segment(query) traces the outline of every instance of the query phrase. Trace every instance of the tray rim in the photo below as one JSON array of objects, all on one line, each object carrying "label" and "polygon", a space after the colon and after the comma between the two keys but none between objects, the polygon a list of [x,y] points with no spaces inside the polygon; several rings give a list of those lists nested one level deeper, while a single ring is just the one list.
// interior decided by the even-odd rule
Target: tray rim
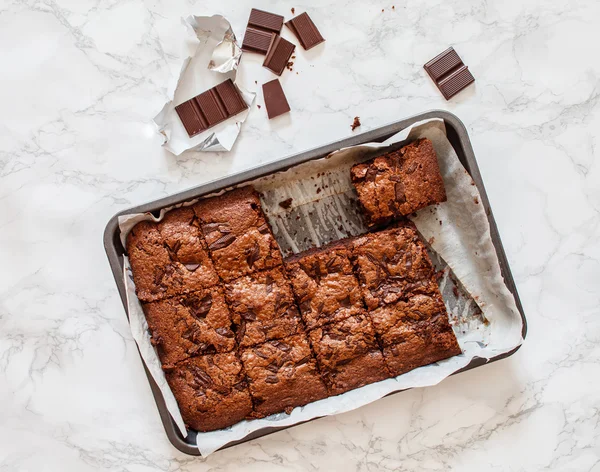
[{"label": "tray rim", "polygon": [[[103,243],[108,260],[128,320],[129,318],[124,283],[122,279],[122,257],[123,250],[119,238],[118,217],[126,214],[156,211],[161,208],[203,196],[266,175],[281,171],[305,162],[323,157],[341,148],[379,140],[396,133],[417,122],[432,118],[442,119],[448,132],[448,127],[454,132],[463,152],[466,162],[462,162],[477,186],[488,218],[492,242],[495,248],[505,283],[512,294],[523,323],[522,336],[524,340],[527,333],[527,321],[501,240],[500,236],[465,125],[456,115],[445,110],[434,109],[423,113],[413,115],[361,133],[344,138],[264,164],[260,164],[245,170],[192,187],[177,193],[141,204],[118,212],[108,221],[103,234]],[[190,432],[187,437],[183,437],[167,409],[161,393],[156,383],[150,374],[140,353],[140,358],[145,371],[168,439],[175,448],[188,455],[201,456],[195,444],[195,432]],[[310,420],[285,427],[264,428],[248,435],[243,439],[226,444],[220,450],[319,418],[315,418]],[[452,375],[509,357],[520,349],[521,345],[508,352],[489,359],[475,358],[467,365]],[[405,390],[400,390],[387,395],[395,395]],[[122,248],[119,254],[117,243]]]}]

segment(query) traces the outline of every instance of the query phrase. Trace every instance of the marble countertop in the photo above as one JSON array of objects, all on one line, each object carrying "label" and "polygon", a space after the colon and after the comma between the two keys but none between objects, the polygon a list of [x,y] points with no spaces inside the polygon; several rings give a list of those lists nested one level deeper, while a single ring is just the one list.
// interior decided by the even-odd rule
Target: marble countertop
[{"label": "marble countertop", "polygon": [[[548,470],[600,471],[600,58],[598,51],[600,4],[596,0],[452,1],[393,2],[326,0],[313,7],[287,0],[189,1],[7,0],[0,7],[0,211],[0,471],[43,471],[358,470]],[[528,320],[530,334],[519,352],[508,359],[449,378],[438,386],[401,393],[347,414],[326,418],[198,459],[181,454],[167,441],[101,245],[107,219],[120,210],[350,135],[353,116],[361,116],[362,131],[436,107],[458,114],[467,126]],[[182,16],[221,13],[230,19],[239,38],[252,6],[287,14],[308,9],[328,42],[311,54],[299,54],[292,72],[281,77],[293,112],[269,123],[264,109],[253,108],[231,153],[187,153],[177,158],[162,149],[151,119],[161,109],[182,65]],[[475,85],[446,103],[422,69],[423,63],[453,44],[477,78]],[[273,75],[263,69],[245,81],[262,83]]]}]

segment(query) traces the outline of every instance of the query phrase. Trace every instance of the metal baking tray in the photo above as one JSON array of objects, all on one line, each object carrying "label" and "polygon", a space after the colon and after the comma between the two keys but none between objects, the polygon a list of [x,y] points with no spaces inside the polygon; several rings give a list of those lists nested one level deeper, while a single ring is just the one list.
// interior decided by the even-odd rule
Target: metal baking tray
[{"label": "metal baking tray", "polygon": [[[465,126],[454,114],[441,110],[434,110],[420,114],[359,134],[340,140],[226,177],[212,181],[173,195],[125,210],[112,217],[105,228],[104,237],[104,245],[113,274],[127,315],[127,306],[123,276],[123,257],[125,250],[121,244],[118,217],[126,214],[150,212],[157,213],[161,209],[274,173],[278,172],[308,161],[321,158],[341,148],[372,142],[381,142],[416,122],[432,118],[439,118],[444,121],[448,139],[454,148],[461,162],[476,184],[489,220],[492,241],[496,250],[502,274],[508,288],[513,295],[523,323],[522,335],[525,339],[527,328],[526,319],[501,241],[498,230]],[[196,434],[193,430],[183,437],[167,409],[162,394],[144,364],[147,376],[167,435],[172,444],[179,450],[190,455],[200,455],[196,445]],[[222,449],[281,430],[288,427],[268,427],[251,433],[244,438],[227,444]],[[474,358],[469,364],[456,373],[472,369],[487,363],[485,359]],[[510,356],[520,348],[518,347],[509,352],[492,358],[487,362],[492,362]]]}]

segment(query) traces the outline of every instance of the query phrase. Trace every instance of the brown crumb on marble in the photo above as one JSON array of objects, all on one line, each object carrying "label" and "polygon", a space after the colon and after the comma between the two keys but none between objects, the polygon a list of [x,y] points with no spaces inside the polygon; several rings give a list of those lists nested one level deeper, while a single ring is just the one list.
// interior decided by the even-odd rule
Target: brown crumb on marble
[{"label": "brown crumb on marble", "polygon": [[435,241],[435,238],[432,236],[433,237],[429,238],[428,243],[431,245],[433,245]]},{"label": "brown crumb on marble", "polygon": [[439,220],[440,227],[441,225],[442,227],[443,222],[442,224],[442,220]]},{"label": "brown crumb on marble", "polygon": [[257,84],[257,81],[255,79],[255,84]]},{"label": "brown crumb on marble", "polygon": [[294,14],[295,14],[295,9],[293,6],[291,9],[291,13]]},{"label": "brown crumb on marble", "polygon": [[479,204],[479,200],[477,196],[474,197],[474,202],[475,204]]},{"label": "brown crumb on marble", "polygon": [[393,4],[391,8],[393,9],[391,10],[395,10],[395,6]]},{"label": "brown crumb on marble", "polygon": [[285,200],[280,202],[279,201],[279,206],[282,208],[287,210],[288,209],[291,207],[293,200],[292,198],[289,198]]},{"label": "brown crumb on marble", "polygon": [[261,105],[259,104],[257,104],[258,109],[261,109]]},{"label": "brown crumb on marble", "polygon": [[353,122],[351,126],[352,131],[354,131],[357,127],[361,126],[360,118],[358,116],[354,117],[354,118]]}]

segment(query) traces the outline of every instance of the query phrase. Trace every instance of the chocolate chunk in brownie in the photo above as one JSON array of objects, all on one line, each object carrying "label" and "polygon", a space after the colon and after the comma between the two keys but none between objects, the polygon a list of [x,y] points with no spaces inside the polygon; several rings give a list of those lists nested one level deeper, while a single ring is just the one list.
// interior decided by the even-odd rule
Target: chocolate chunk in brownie
[{"label": "chocolate chunk in brownie", "polygon": [[226,285],[226,297],[232,312],[232,318],[235,325],[237,340],[241,347],[252,346],[269,340],[278,339],[295,334],[302,329],[302,323],[294,302],[291,286],[284,273],[283,267],[255,273],[235,280]]},{"label": "chocolate chunk in brownie", "polygon": [[392,303],[419,293],[431,293],[438,290],[434,269],[424,244],[420,239],[413,223],[405,223],[396,227],[374,233],[369,233],[355,239],[352,243],[352,256],[357,267],[359,281],[366,305],[371,310],[383,305]]},{"label": "chocolate chunk in brownie", "polygon": [[[415,320],[411,318],[399,318],[394,327],[393,338],[396,342],[383,348],[385,361],[392,375],[397,376],[421,366],[427,365],[462,353],[454,333],[448,321],[446,312],[437,314],[425,320]],[[389,310],[393,307],[387,307],[383,310]]]},{"label": "chocolate chunk in brownie", "polygon": [[138,297],[143,302],[153,301],[213,286],[220,282],[206,250],[206,244],[199,230],[197,218],[190,206],[169,211],[160,223],[145,221],[138,223],[131,231],[127,239],[127,250]]},{"label": "chocolate chunk in brownie", "polygon": [[430,140],[424,137],[398,150],[356,165],[351,168],[351,175],[352,181],[358,193],[360,203],[364,211],[368,226],[372,226],[387,223],[402,215],[408,215],[429,205],[446,201],[446,195],[443,180],[441,176],[436,153]]},{"label": "chocolate chunk in brownie", "polygon": [[327,397],[327,391],[316,366],[316,362],[310,350],[309,344],[304,334],[299,334],[278,340],[270,341],[241,351],[241,358],[249,380],[249,387],[253,402],[255,415],[259,417],[266,416],[284,411],[289,412],[295,407],[305,405],[311,402]]},{"label": "chocolate chunk in brownie", "polygon": [[370,320],[367,315],[364,313],[350,317],[340,322],[329,324],[309,332],[309,338],[317,359],[320,370],[326,382],[330,395],[337,395],[356,388],[385,379],[390,377],[385,364],[380,350],[375,338],[375,334]]},{"label": "chocolate chunk in brownie", "polygon": [[166,372],[166,377],[180,408],[183,419],[188,427],[198,431],[211,431],[225,428],[242,420],[252,412],[252,404],[241,362],[235,352],[194,357],[180,363],[173,369]]},{"label": "chocolate chunk in brownie", "polygon": [[143,305],[150,330],[152,334],[152,342],[156,347],[162,363],[167,368],[189,357],[197,355],[231,351],[236,347],[235,335],[231,328],[232,322],[222,289],[218,287],[211,288]]},{"label": "chocolate chunk in brownie", "polygon": [[256,271],[272,268],[282,264],[281,253],[262,212],[258,195],[252,187],[248,186],[228,192],[222,195],[202,200],[194,206],[194,210],[201,223],[201,228],[217,271],[223,280],[227,282]]},{"label": "chocolate chunk in brownie", "polygon": [[349,316],[363,312],[362,295],[349,258],[350,253],[346,241],[342,240],[326,246],[309,250],[286,259],[286,266],[301,314],[306,326],[309,330],[330,322],[341,321]]}]

